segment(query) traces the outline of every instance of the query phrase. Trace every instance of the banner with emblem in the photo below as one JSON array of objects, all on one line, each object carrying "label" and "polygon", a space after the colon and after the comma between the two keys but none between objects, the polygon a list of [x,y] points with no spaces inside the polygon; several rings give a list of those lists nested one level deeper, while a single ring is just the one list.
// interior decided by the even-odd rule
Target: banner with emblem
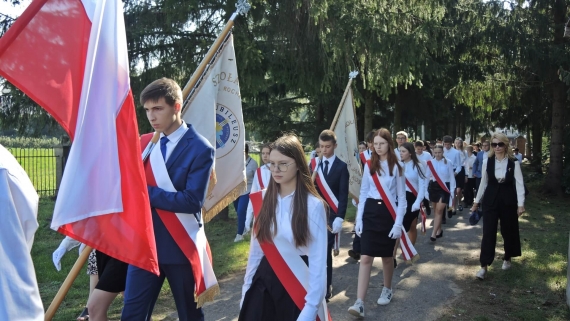
[{"label": "banner with emblem", "polygon": [[362,175],[361,168],[358,161],[358,140],[356,124],[356,120],[352,89],[351,84],[353,79],[359,72],[351,72],[349,76],[349,81],[333,121],[331,128],[335,133],[337,137],[337,147],[334,154],[347,164],[350,176],[349,181],[349,194],[358,204]]},{"label": "banner with emblem", "polygon": [[230,31],[184,104],[182,115],[183,119],[194,126],[199,133],[209,140],[216,149],[215,169],[212,177],[203,209],[204,222],[208,221],[242,194],[246,188],[245,159],[244,155],[245,143],[245,131],[242,113],[241,97],[233,41],[233,36]]}]

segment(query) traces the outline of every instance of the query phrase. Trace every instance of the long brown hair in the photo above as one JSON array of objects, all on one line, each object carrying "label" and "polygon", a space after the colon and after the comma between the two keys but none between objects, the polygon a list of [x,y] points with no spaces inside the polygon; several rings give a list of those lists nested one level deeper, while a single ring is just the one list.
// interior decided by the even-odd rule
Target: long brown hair
[{"label": "long brown hair", "polygon": [[[390,131],[384,128],[381,128],[375,133],[374,137],[378,136],[381,137],[387,141],[389,146],[388,147],[387,158],[389,171],[389,175],[393,177],[393,170],[394,166],[397,166],[399,172],[399,176],[403,175],[402,167],[399,163],[394,151],[394,145],[392,137]],[[373,175],[376,173],[381,176],[381,172],[382,170],[380,164],[380,158],[378,154],[374,152],[371,157],[371,163],[370,174]]]},{"label": "long brown hair", "polygon": [[400,146],[403,147],[410,153],[412,162],[413,162],[413,166],[417,169],[419,177],[422,179],[426,178],[420,165],[420,162],[416,155],[414,145],[411,143],[407,142]]},{"label": "long brown hair", "polygon": [[[296,136],[291,134],[286,134],[275,141],[272,146],[272,151],[277,151],[285,156],[294,159],[297,168],[295,193],[293,197],[291,226],[296,247],[306,246],[311,239],[308,223],[308,196],[312,195],[320,199],[325,204],[320,197],[311,179],[311,175],[309,170],[301,144]],[[280,187],[278,183],[271,179],[268,186],[259,215],[255,221],[254,230],[256,237],[260,243],[264,242],[273,243],[273,237],[277,232],[277,224],[275,211],[277,206],[277,199]]]}]

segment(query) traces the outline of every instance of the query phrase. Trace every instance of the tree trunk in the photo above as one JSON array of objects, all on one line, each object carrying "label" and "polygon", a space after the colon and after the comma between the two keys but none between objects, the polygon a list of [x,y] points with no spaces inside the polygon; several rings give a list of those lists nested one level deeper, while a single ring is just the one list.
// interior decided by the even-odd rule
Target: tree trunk
[{"label": "tree trunk", "polygon": [[371,131],[375,128],[373,128],[374,110],[374,95],[371,91],[367,90],[365,92],[365,102],[364,123],[364,134],[363,132],[364,137]]},{"label": "tree trunk", "polygon": [[[559,79],[558,72],[558,66],[551,66],[552,93],[553,100],[552,115],[551,143],[550,150],[550,162],[547,176],[544,187],[546,192],[558,195],[562,193],[563,159],[562,157],[564,136],[563,129],[565,124],[564,117],[565,111],[566,91],[565,84]],[[564,40],[563,36],[566,12],[566,1],[558,0],[553,4],[553,18],[555,27],[554,38],[555,45],[561,46]]]}]

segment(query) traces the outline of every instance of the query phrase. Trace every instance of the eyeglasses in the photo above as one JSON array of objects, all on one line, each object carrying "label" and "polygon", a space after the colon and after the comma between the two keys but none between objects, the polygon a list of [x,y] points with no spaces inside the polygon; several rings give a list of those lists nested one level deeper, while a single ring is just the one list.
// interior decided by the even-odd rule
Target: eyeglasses
[{"label": "eyeglasses", "polygon": [[501,142],[497,143],[491,143],[491,146],[494,148],[499,147],[503,148],[501,147],[505,147],[505,143]]},{"label": "eyeglasses", "polygon": [[275,169],[277,169],[281,172],[285,172],[287,171],[289,166],[295,164],[295,162],[291,162],[293,163],[285,164],[284,163],[278,164],[271,163],[269,164],[269,168],[271,171],[275,171]]}]

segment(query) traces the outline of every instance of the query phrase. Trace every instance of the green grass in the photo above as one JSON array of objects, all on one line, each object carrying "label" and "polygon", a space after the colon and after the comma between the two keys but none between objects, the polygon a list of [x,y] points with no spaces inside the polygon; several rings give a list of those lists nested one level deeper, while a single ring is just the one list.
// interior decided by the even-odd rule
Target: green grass
[{"label": "green grass", "polygon": [[7,148],[15,157],[28,174],[38,194],[46,196],[52,196],[55,194],[56,186],[56,159],[53,148]]},{"label": "green grass", "polygon": [[566,271],[568,264],[568,248],[570,225],[569,198],[552,198],[541,194],[540,190],[542,182],[541,178],[524,178],[531,192],[525,203],[526,213],[519,219],[519,223],[522,251],[522,256],[512,260],[513,267],[507,271],[501,271],[503,247],[503,239],[498,232],[497,251],[496,258],[483,282],[476,280],[474,276],[478,261],[469,262],[473,267],[473,276],[460,282],[464,291],[461,297],[452,305],[452,310],[441,320],[570,320],[570,312],[565,302],[565,295],[567,282]]},{"label": "green grass", "polygon": [[[46,310],[53,299],[78,256],[78,249],[76,248],[66,254],[61,261],[62,271],[58,273],[52,262],[52,254],[64,237],[50,228],[51,219],[55,202],[47,198],[41,198],[38,216],[39,227],[36,233],[32,251],[32,255],[40,292],[44,306]],[[229,205],[230,219],[226,221],[222,220],[213,221],[205,225],[205,229],[213,255],[214,268],[217,278],[221,279],[244,269],[247,263],[249,247],[249,237],[246,237],[247,241],[236,243],[232,242],[236,234],[237,222],[235,211],[233,205]],[[80,313],[87,301],[89,288],[89,278],[84,267],[57,312],[53,320],[73,320]],[[153,319],[161,320],[176,308],[171,296],[169,286],[166,281],[163,287],[153,315]],[[109,313],[110,320],[119,320],[122,306],[122,296],[119,295],[111,307]]]}]

